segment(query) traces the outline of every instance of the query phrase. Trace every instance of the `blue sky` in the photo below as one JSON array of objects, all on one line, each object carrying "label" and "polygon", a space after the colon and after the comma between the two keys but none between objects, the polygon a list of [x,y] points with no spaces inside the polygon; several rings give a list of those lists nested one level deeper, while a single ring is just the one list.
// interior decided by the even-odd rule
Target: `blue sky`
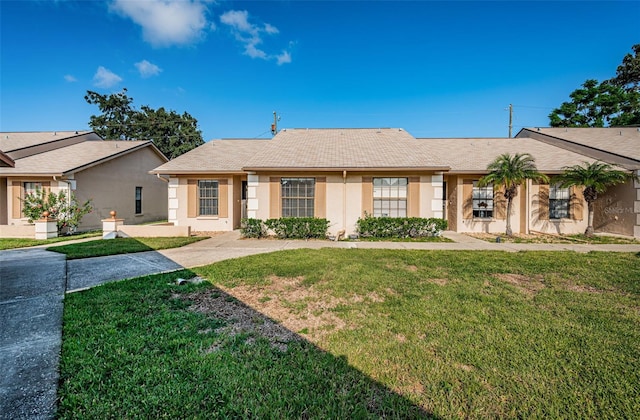
[{"label": "blue sky", "polygon": [[278,128],[359,127],[402,127],[417,137],[505,137],[508,132],[508,104],[514,104],[514,135],[522,127],[548,126],[547,114],[588,78],[602,80],[613,76],[622,59],[640,39],[640,1],[615,2],[567,1],[562,2],[420,1],[218,1],[204,0],[14,1],[0,0],[0,131],[88,130],[89,116],[100,113],[97,107],[84,102],[87,89],[110,95],[126,87],[136,106],[144,105],[189,113],[198,120],[204,139],[270,137],[269,127],[275,110],[281,117]]}]

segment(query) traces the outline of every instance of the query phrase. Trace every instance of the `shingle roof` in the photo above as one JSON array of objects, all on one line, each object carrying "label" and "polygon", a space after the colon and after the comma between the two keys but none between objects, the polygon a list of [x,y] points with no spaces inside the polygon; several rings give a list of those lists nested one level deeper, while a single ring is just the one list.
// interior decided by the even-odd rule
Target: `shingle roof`
[{"label": "shingle roof", "polygon": [[257,153],[261,152],[271,140],[241,139],[235,139],[231,140],[212,140],[199,147],[188,152],[154,169],[151,173],[168,174],[191,173],[222,172],[242,172],[243,167],[249,159]]},{"label": "shingle roof", "polygon": [[486,172],[487,165],[501,154],[529,153],[534,157],[536,165],[539,171],[549,173],[560,172],[564,166],[568,166],[578,164],[584,161],[592,162],[594,159],[554,146],[528,138],[448,138],[442,139],[422,138],[418,140],[423,153],[429,152],[437,156],[441,163],[451,167],[451,172]]},{"label": "shingle roof", "polygon": [[0,175],[25,175],[29,174],[40,175],[61,175],[71,173],[80,170],[130,152],[136,149],[151,146],[152,141],[87,141],[75,144],[15,160],[15,168],[0,168]]},{"label": "shingle roof", "polygon": [[[25,148],[47,143],[58,141],[67,138],[80,136],[92,133],[91,131],[58,131],[56,132],[0,132],[0,149],[6,153]],[[91,138],[91,140],[102,140],[99,136],[95,135],[95,138]]]},{"label": "shingle roof", "polygon": [[367,169],[376,168],[381,170],[396,168],[416,169],[437,168],[444,169],[443,164],[428,153],[417,153],[417,140],[402,129],[384,129],[288,129],[280,131],[259,154],[254,155],[244,166],[246,170],[275,169],[287,170],[304,169]]},{"label": "shingle roof", "polygon": [[624,127],[622,128],[611,127],[607,128],[531,128],[530,131],[536,132],[600,150],[640,161],[640,128],[634,127]]}]

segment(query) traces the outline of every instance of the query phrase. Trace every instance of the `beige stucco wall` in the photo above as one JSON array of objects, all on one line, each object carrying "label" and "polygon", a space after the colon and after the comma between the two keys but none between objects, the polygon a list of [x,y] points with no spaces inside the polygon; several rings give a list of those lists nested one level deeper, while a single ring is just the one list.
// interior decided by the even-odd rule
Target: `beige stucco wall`
[{"label": "beige stucco wall", "polygon": [[[362,215],[362,176],[407,177],[407,173],[347,173],[345,178],[343,172],[333,172],[318,174],[309,173],[287,174],[278,173],[249,175],[248,205],[249,217],[265,220],[270,218],[270,190],[269,181],[271,177],[326,177],[326,218],[330,221],[329,234],[334,235],[341,229],[345,229],[347,235],[356,232],[357,221]],[[420,179],[419,194],[419,217],[442,217],[442,175],[421,175]],[[257,178],[257,182],[251,182]]]},{"label": "beige stucco wall", "polygon": [[[147,147],[95,166],[75,174],[76,189],[75,193],[79,202],[83,202],[88,199],[92,199],[94,211],[83,218],[81,229],[98,228],[102,226],[101,220],[110,217],[109,212],[115,209],[118,218],[124,219],[125,224],[137,224],[166,219],[167,215],[167,183],[147,172],[166,162],[155,153]],[[142,187],[142,214],[135,215],[135,190],[137,186]]]},{"label": "beige stucco wall", "polygon": [[4,196],[6,198],[7,220],[6,224],[12,226],[28,225],[28,218],[13,218],[14,213],[13,210],[15,205],[20,206],[20,199],[18,195],[14,195],[14,190],[11,186],[15,181],[21,184],[25,182],[48,182],[49,184],[50,191],[56,194],[62,190],[67,190],[67,184],[59,181],[55,181],[50,177],[47,178],[43,177],[8,177],[6,183],[6,192]]},{"label": "beige stucco wall", "polygon": [[[234,198],[233,200],[234,181],[239,181],[239,177],[216,175],[200,175],[196,176],[191,176],[171,177],[168,186],[168,221],[173,223],[177,226],[191,226],[191,231],[230,231],[234,229],[233,210]],[[187,185],[188,179],[200,179],[198,180],[212,179],[219,180],[224,179],[228,180],[227,196],[228,210],[228,217],[206,216],[188,217],[188,192]]]},{"label": "beige stucco wall", "polygon": [[[540,217],[539,205],[540,207],[539,186],[529,181],[523,186],[518,189],[518,195],[513,199],[511,215],[511,225],[513,233],[524,233],[539,232],[551,234],[570,234],[583,233],[586,228],[586,207],[581,199],[581,217],[574,219],[546,220]],[[465,175],[447,176],[447,188],[449,192],[455,191],[454,197],[450,197],[448,201],[456,207],[455,212],[453,208],[448,211],[448,218],[455,217],[454,223],[449,222],[450,227],[457,227],[458,232],[471,232],[504,233],[506,229],[506,219],[498,219],[494,216],[490,219],[481,219],[477,218],[465,219],[464,214],[465,199],[463,188],[463,179],[478,180],[482,175]]]},{"label": "beige stucco wall", "polygon": [[[107,218],[111,210],[117,211],[118,217],[124,219],[127,224],[136,224],[165,219],[167,215],[167,187],[165,182],[147,173],[152,169],[166,162],[149,148],[144,148],[78,172],[65,180],[40,177],[20,177],[8,178],[7,182],[8,186],[14,181],[22,182],[33,181],[45,181],[50,183],[50,190],[54,193],[72,190],[75,194],[78,202],[82,203],[88,199],[92,199],[93,212],[84,216],[78,230],[87,230],[100,229],[102,225],[101,220]],[[5,193],[7,208],[7,225],[23,225],[28,223],[27,218],[12,218],[12,211],[14,203],[18,198],[13,196],[10,187]],[[135,215],[135,186],[141,186],[143,190],[142,214]]]},{"label": "beige stucco wall", "polygon": [[594,203],[594,231],[601,232],[633,236],[636,223],[637,215],[634,210],[634,204],[640,191],[640,189],[636,189],[632,181],[623,184],[608,188],[606,192],[600,195]]},{"label": "beige stucco wall", "polygon": [[545,219],[540,217],[540,194],[540,186],[528,181],[528,186],[530,193],[527,195],[529,204],[529,231],[534,233],[538,232],[557,235],[563,235],[580,234],[585,232],[588,223],[587,216],[587,207],[580,192],[575,194],[570,203],[571,211],[576,213],[575,219],[570,218],[560,219]]}]

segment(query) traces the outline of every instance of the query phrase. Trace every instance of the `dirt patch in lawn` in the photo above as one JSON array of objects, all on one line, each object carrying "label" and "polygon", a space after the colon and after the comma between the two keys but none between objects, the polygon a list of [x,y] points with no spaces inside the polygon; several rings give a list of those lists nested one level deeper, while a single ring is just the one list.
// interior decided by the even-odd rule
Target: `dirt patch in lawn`
[{"label": "dirt patch in lawn", "polygon": [[524,275],[509,273],[505,273],[503,274],[494,274],[494,276],[500,280],[513,285],[518,290],[529,297],[533,296],[545,287],[542,276],[529,277]]},{"label": "dirt patch in lawn", "polygon": [[226,321],[225,332],[233,334],[252,333],[265,337],[274,345],[287,342],[301,334],[307,339],[317,342],[326,335],[345,328],[354,328],[336,315],[333,310],[340,305],[350,306],[359,303],[371,303],[384,302],[386,296],[372,292],[362,295],[355,294],[347,298],[337,298],[319,290],[313,285],[309,286],[303,285],[304,277],[286,278],[271,275],[268,279],[270,284],[263,286],[250,286],[242,285],[231,288],[217,286],[221,289],[208,290],[187,295],[183,297],[193,302],[190,309],[217,317]]}]

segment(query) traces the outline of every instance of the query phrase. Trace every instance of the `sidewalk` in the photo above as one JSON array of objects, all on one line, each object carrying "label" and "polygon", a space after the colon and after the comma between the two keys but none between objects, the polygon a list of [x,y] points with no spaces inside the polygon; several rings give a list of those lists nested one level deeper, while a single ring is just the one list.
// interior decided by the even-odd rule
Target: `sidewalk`
[{"label": "sidewalk", "polygon": [[571,251],[584,253],[594,251],[621,252],[640,252],[640,244],[605,244],[599,245],[577,244],[526,244],[486,242],[461,233],[446,231],[442,235],[455,242],[386,242],[354,241],[296,240],[256,239],[243,239],[238,231],[221,234],[208,239],[179,248],[158,251],[158,253],[184,267],[189,268],[210,264],[227,259],[283,250],[306,248],[310,249],[329,248],[374,249],[452,250],[504,251],[509,252],[532,251]]}]

